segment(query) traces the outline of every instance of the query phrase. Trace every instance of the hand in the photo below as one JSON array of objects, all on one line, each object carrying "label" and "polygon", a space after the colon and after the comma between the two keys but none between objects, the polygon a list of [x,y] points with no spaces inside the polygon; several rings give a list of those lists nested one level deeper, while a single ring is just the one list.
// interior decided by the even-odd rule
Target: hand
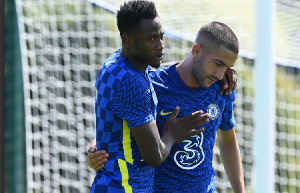
[{"label": "hand", "polygon": [[106,162],[107,162],[107,157],[109,157],[109,155],[105,150],[97,151],[97,147],[95,146],[88,148],[88,152],[87,159],[89,167],[95,170],[96,171],[98,171],[104,167]]},{"label": "hand", "polygon": [[220,92],[221,96],[223,94],[231,94],[233,89],[234,90],[235,90],[237,86],[237,76],[235,74],[235,69],[232,67],[231,67],[225,71],[224,77],[223,79],[219,81],[219,85],[220,84],[222,88]]},{"label": "hand", "polygon": [[209,121],[209,115],[208,113],[204,114],[202,110],[198,111],[184,117],[176,119],[177,116],[180,108],[176,106],[176,108],[172,113],[166,120],[164,125],[162,139],[164,138],[164,141],[175,144],[179,143],[186,139],[187,139],[192,136],[196,135],[204,131],[204,128],[202,127],[199,129],[195,129],[206,123]]}]

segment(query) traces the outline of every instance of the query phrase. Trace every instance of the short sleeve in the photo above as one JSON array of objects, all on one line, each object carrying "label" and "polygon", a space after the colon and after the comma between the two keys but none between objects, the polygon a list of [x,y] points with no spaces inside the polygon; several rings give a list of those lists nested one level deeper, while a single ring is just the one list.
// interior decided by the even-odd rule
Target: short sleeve
[{"label": "short sleeve", "polygon": [[225,108],[223,114],[222,119],[222,123],[220,127],[223,130],[229,130],[233,128],[236,124],[236,121],[234,115],[235,96],[235,92],[233,90],[232,94],[229,95],[229,100],[226,100]]},{"label": "short sleeve", "polygon": [[141,125],[145,123],[149,122],[154,119],[154,115],[152,111],[153,107],[152,92],[151,94],[150,86],[146,79],[140,74],[136,75],[132,75],[124,76],[120,81],[114,93],[112,100],[112,110],[118,117],[127,121],[129,128],[133,128]]}]

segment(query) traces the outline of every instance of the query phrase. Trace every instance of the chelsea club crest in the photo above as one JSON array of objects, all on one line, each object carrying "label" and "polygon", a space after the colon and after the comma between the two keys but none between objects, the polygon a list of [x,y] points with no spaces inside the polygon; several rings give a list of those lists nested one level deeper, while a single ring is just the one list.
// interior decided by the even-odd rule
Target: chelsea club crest
[{"label": "chelsea club crest", "polygon": [[220,114],[220,109],[215,103],[211,103],[208,107],[207,109],[207,113],[210,115],[209,119],[214,120],[218,118]]}]

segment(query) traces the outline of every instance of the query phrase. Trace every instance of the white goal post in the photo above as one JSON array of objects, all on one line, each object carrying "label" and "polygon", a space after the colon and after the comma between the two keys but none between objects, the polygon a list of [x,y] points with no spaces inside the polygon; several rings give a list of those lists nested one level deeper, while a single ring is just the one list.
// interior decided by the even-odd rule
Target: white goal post
[{"label": "white goal post", "polygon": [[257,26],[256,33],[256,48],[255,71],[254,76],[255,84],[254,117],[255,123],[254,146],[254,152],[255,159],[254,163],[255,173],[255,192],[259,193],[268,192],[274,192],[275,188],[274,181],[275,177],[275,128],[276,102],[276,91],[275,87],[276,81],[276,70],[274,42],[275,32],[275,18],[276,4],[275,0],[267,0],[263,1],[257,0],[256,5],[257,14],[256,19]]}]

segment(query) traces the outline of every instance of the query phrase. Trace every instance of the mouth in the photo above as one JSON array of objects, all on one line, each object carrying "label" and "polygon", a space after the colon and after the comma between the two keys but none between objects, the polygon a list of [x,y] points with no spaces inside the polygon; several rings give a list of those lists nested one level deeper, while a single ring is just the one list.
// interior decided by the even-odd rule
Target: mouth
[{"label": "mouth", "polygon": [[156,53],[154,56],[156,59],[161,61],[163,58],[164,52],[159,52],[161,53]]},{"label": "mouth", "polygon": [[209,83],[212,84],[216,81],[217,81],[217,79],[210,77],[208,77]]}]

